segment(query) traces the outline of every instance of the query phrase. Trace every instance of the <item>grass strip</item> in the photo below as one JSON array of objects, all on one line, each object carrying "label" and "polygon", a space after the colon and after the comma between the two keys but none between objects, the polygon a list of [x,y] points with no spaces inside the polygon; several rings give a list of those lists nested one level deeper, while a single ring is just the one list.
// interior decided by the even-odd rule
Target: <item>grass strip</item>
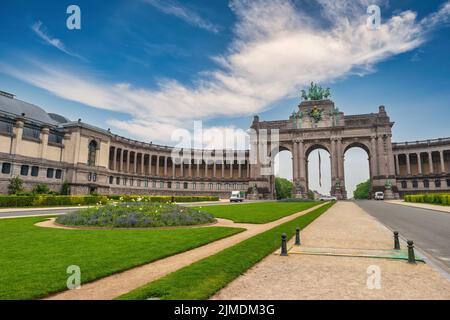
[{"label": "grass strip", "polygon": [[295,233],[296,227],[304,228],[331,207],[334,203],[329,203],[311,212],[297,218],[246,240],[211,256],[201,260],[130,292],[117,298],[121,300],[141,300],[151,298],[159,298],[165,300],[204,300],[210,297],[246,271],[265,257],[275,251],[280,245],[280,237],[283,232],[287,234],[288,238],[292,237]]},{"label": "grass strip", "polygon": [[222,218],[231,220],[238,223],[249,223],[262,224],[274,221],[284,217],[316,206],[318,202],[307,201],[309,202],[267,202],[255,203],[226,205],[210,206],[199,206],[194,208],[205,211],[213,215],[217,218]]}]

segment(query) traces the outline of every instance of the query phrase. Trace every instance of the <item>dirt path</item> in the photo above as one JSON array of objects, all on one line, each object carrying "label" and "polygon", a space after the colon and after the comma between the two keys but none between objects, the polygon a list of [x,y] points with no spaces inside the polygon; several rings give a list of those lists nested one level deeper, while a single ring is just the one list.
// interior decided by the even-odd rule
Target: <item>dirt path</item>
[{"label": "dirt path", "polygon": [[138,267],[100,279],[90,283],[82,285],[80,289],[66,291],[47,297],[47,299],[64,300],[109,300],[131,291],[139,287],[177,270],[225,249],[258,234],[273,228],[279,225],[292,220],[316,209],[325,204],[321,204],[312,208],[305,210],[266,224],[249,224],[233,223],[229,221],[221,219],[224,226],[233,227],[241,227],[247,230],[238,234],[213,242],[195,249],[178,254]]},{"label": "dirt path", "polygon": [[[325,256],[297,254],[290,254],[287,258],[274,254],[269,256],[215,295],[212,299],[263,299],[281,299],[285,300],[294,299],[450,299],[450,282],[434,269],[423,263],[412,265],[404,261],[370,258]],[[339,202],[315,221],[301,233],[302,246],[320,248],[387,249],[392,249],[393,244],[392,233],[386,228],[352,202]],[[369,289],[367,283],[369,276],[367,268],[380,270],[380,289]]]}]

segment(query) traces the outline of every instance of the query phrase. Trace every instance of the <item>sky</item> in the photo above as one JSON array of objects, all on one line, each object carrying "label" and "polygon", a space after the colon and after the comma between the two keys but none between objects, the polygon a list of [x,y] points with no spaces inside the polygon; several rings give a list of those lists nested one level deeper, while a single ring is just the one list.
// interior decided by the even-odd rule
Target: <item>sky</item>
[{"label": "sky", "polygon": [[[416,140],[449,136],[450,98],[450,1],[326,0],[196,0],[186,1],[173,0],[47,1],[2,0],[0,16],[0,90],[14,93],[17,97],[74,120],[79,119],[102,128],[110,128],[114,133],[144,141],[172,145],[179,144],[178,138],[185,132],[193,130],[193,121],[202,121],[205,146],[216,147],[218,132],[241,132],[248,129],[255,113],[263,120],[287,119],[300,101],[299,91],[313,81],[331,89],[332,99],[344,114],[375,113],[380,105],[385,105],[389,115],[396,123],[393,129],[393,141]],[[346,171],[348,191],[369,175],[365,166],[349,167]],[[381,7],[381,26],[374,31],[367,27],[367,7],[373,3]],[[67,7],[74,4],[81,9],[81,29],[67,29]],[[311,179],[312,188],[327,194],[329,165],[323,160],[323,187],[319,188],[318,179]],[[279,176],[291,177],[289,155],[281,154]],[[367,156],[364,152],[350,150],[346,157],[347,162],[365,163]],[[317,159],[310,159],[310,172],[317,174]]]}]

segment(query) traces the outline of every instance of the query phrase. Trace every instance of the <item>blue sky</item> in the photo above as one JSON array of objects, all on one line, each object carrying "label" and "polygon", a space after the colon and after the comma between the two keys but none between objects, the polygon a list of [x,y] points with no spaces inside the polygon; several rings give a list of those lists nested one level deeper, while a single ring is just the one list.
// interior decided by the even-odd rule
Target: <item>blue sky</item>
[{"label": "blue sky", "polygon": [[[174,145],[170,134],[178,128],[192,130],[193,120],[201,120],[205,130],[247,129],[255,113],[265,120],[286,119],[299,102],[298,92],[313,80],[331,88],[333,100],[345,114],[376,112],[379,105],[385,105],[395,125],[394,141],[411,140],[450,136],[450,58],[449,1],[431,1],[344,0],[335,2],[323,0],[250,0],[194,0],[190,1],[162,0],[59,1],[2,0],[0,25],[0,90],[14,93],[18,97],[75,120],[81,118],[87,122],[128,137]],[[365,26],[367,4],[380,4],[382,17],[381,29],[374,31]],[[73,3],[81,8],[81,30],[68,30],[66,26],[66,9]]]}]

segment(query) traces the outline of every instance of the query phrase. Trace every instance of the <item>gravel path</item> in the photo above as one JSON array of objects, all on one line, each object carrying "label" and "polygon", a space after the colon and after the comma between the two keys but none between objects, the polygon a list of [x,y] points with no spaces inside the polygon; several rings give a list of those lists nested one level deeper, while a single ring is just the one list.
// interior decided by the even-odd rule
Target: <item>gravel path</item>
[{"label": "gravel path", "polygon": [[266,224],[247,224],[235,223],[221,219],[221,223],[215,225],[221,225],[231,227],[241,227],[247,230],[238,234],[213,242],[195,249],[178,254],[138,267],[100,279],[90,283],[82,285],[80,289],[74,290],[69,290],[47,297],[47,299],[64,300],[109,300],[131,291],[139,287],[193,263],[216,253],[258,234],[273,228],[279,225],[292,220],[316,209],[325,204],[321,204],[312,208],[305,210]]},{"label": "gravel path", "polygon": [[[410,265],[405,261],[397,261],[382,259],[351,257],[320,256],[292,254],[285,258],[274,254],[269,256],[215,295],[212,299],[238,299],[251,300],[260,299],[264,300],[277,299],[289,300],[296,299],[450,299],[450,282],[434,269],[425,264]],[[391,232],[352,202],[338,202],[302,232],[302,245],[309,247],[369,249],[392,249],[393,243]],[[369,275],[368,267],[381,270],[381,289],[369,289],[367,283]]]}]

